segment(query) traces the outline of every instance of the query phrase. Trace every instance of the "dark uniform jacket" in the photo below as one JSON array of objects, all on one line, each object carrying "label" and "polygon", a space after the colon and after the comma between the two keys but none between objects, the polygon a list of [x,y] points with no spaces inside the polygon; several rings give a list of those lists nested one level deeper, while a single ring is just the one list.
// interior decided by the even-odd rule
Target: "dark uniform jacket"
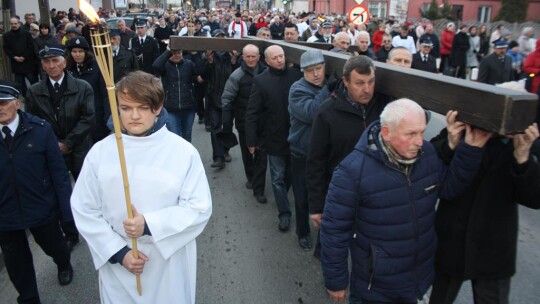
[{"label": "dark uniform jacket", "polygon": [[432,55],[428,54],[428,58],[426,63],[423,60],[422,53],[419,51],[413,55],[411,68],[420,70],[428,72],[436,73],[437,71],[436,64],[436,60]]},{"label": "dark uniform jacket", "polygon": [[160,55],[158,43],[157,43],[156,39],[147,35],[144,41],[144,45],[141,46],[140,37],[137,36],[131,39],[131,46],[133,51],[137,57],[140,69],[150,74],[154,74],[153,70],[152,65],[159,55]]},{"label": "dark uniform jacket", "polygon": [[[37,66],[35,58],[35,48],[32,36],[29,32],[21,29],[16,31],[12,30],[3,35],[3,39],[4,43],[3,47],[7,56],[11,61],[12,72],[16,74],[37,73]],[[14,58],[16,56],[21,56],[25,58],[25,61],[21,62],[17,62]]]},{"label": "dark uniform jacket", "polygon": [[130,50],[121,45],[118,50],[118,54],[113,58],[114,72],[114,79],[115,83],[125,76],[129,73],[133,71],[139,70],[139,66],[138,61],[134,53]]},{"label": "dark uniform jacket", "polygon": [[[510,278],[516,272],[516,253],[519,223],[518,218],[519,204],[531,208],[540,209],[540,166],[538,162],[538,147],[532,151],[529,159],[525,164],[519,165],[514,161],[512,140],[505,142],[499,138],[492,138],[487,143],[479,172],[465,193],[451,200],[442,199],[439,204],[435,220],[435,225],[438,238],[438,244],[435,262],[437,270],[450,277],[465,280],[482,279],[497,280]],[[447,145],[447,134],[445,128],[439,136],[432,140],[440,155],[445,155],[444,149]]]},{"label": "dark uniform jacket", "polygon": [[9,148],[4,140],[0,140],[0,190],[0,231],[19,230],[44,225],[58,220],[69,221],[73,220],[70,206],[71,186],[70,178],[57,142],[56,136],[50,126],[45,120],[19,110],[18,113],[20,122]]},{"label": "dark uniform jacket", "polygon": [[[290,121],[288,107],[289,90],[293,83],[298,80],[303,76],[299,69],[291,68],[287,68],[283,70],[278,70],[270,67],[262,73],[254,77],[253,81],[253,85],[248,104],[245,121],[246,125],[246,145],[249,147],[256,147],[263,143],[270,155],[286,155],[290,154],[289,145],[287,141],[290,127]],[[263,138],[258,138],[259,131],[260,126],[264,129],[262,133]],[[262,118],[263,122],[259,122]]]},{"label": "dark uniform jacket", "polygon": [[311,135],[310,148],[307,160],[306,171],[309,210],[313,215],[322,213],[325,199],[333,170],[353,149],[363,132],[369,124],[377,119],[386,105],[390,101],[389,97],[376,93],[370,102],[364,106],[353,106],[345,95],[348,94],[344,87],[339,87],[331,96],[329,100],[322,104],[317,113],[313,122]]},{"label": "dark uniform jacket", "polygon": [[59,141],[65,144],[74,151],[85,151],[84,154],[89,150],[91,143],[91,139],[90,134],[95,125],[94,106],[94,98],[92,87],[86,81],[74,78],[70,73],[64,73],[64,82],[67,82],[65,90],[60,100],[58,110],[55,110],[51,98],[48,86],[49,78],[43,79],[29,88],[26,100],[26,111],[46,120],[52,127]]},{"label": "dark uniform jacket", "polygon": [[484,83],[490,84],[492,85],[512,81],[514,80],[514,75],[512,67],[512,57],[505,55],[503,61],[499,60],[499,59],[495,53],[493,53],[485,57],[484,57],[480,63],[479,70],[479,74],[478,81]]}]

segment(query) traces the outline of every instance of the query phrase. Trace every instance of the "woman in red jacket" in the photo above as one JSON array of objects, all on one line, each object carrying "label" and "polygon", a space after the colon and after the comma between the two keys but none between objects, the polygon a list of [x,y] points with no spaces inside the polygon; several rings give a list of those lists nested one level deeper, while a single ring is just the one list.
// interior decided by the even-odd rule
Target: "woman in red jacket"
[{"label": "woman in red jacket", "polygon": [[535,51],[528,55],[526,59],[523,67],[523,71],[530,77],[532,77],[532,84],[529,92],[537,94],[539,92],[540,80],[540,39],[536,41],[536,47]]},{"label": "woman in red jacket", "polygon": [[378,30],[374,33],[372,38],[373,50],[374,54],[381,48],[383,43],[382,42],[383,35],[386,33],[386,25],[383,23],[382,23],[378,25]]},{"label": "woman in red jacket", "polygon": [[441,58],[440,69],[442,72],[448,63],[447,62],[450,56],[452,48],[452,43],[454,38],[455,32],[455,24],[451,22],[447,24],[447,25],[441,36],[441,43],[440,52]]}]

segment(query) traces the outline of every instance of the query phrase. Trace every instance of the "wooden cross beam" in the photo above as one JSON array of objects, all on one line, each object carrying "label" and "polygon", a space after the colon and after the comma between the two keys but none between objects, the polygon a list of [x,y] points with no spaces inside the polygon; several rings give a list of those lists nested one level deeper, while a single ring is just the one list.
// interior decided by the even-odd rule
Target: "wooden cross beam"
[{"label": "wooden cross beam", "polygon": [[[417,102],[425,108],[444,115],[449,110],[459,110],[459,120],[481,128],[501,134],[511,134],[521,132],[535,121],[538,99],[536,95],[500,88],[494,86],[412,69],[407,69],[391,65],[375,62],[376,70],[376,90],[384,94],[398,98],[409,98]],[[226,39],[199,37],[171,37],[170,43],[173,49],[194,50],[208,50],[221,51],[240,50],[247,44],[256,44],[262,52],[269,45],[278,45],[283,48],[287,60],[299,64],[302,53],[309,49],[313,43],[289,43],[277,40],[245,39]],[[341,54],[322,50],[326,63],[326,73],[341,75],[343,66],[350,55]]]}]

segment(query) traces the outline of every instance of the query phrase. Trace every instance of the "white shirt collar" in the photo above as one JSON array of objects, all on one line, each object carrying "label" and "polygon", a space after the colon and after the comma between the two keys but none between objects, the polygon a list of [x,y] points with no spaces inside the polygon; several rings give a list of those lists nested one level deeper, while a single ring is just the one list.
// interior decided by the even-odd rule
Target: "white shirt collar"
[{"label": "white shirt collar", "polygon": [[143,36],[142,37],[140,36],[138,37],[140,41],[141,39],[144,41],[145,41],[147,37],[147,35]]},{"label": "white shirt collar", "polygon": [[[19,114],[17,113],[15,118],[12,122],[7,125],[11,131],[11,134],[13,137],[18,127],[20,119],[19,116]],[[0,129],[1,130],[6,125],[2,125],[2,126]],[[4,133],[2,131],[2,136],[5,137]],[[16,101],[11,101],[14,102]]]},{"label": "white shirt collar", "polygon": [[54,79],[49,78],[49,80],[52,86],[54,87],[54,85],[56,82],[61,86],[63,82],[65,75],[66,74],[62,74],[62,76],[58,81],[52,80]]}]

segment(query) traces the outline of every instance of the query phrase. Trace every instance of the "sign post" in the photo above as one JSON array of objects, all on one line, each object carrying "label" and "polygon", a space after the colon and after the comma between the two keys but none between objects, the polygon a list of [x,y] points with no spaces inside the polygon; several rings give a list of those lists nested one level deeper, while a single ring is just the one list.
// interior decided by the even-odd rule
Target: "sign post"
[{"label": "sign post", "polygon": [[352,23],[357,26],[361,24],[364,24],[368,22],[370,18],[370,15],[368,10],[366,6],[362,5],[357,5],[352,8],[351,9],[348,14],[348,20]]}]

